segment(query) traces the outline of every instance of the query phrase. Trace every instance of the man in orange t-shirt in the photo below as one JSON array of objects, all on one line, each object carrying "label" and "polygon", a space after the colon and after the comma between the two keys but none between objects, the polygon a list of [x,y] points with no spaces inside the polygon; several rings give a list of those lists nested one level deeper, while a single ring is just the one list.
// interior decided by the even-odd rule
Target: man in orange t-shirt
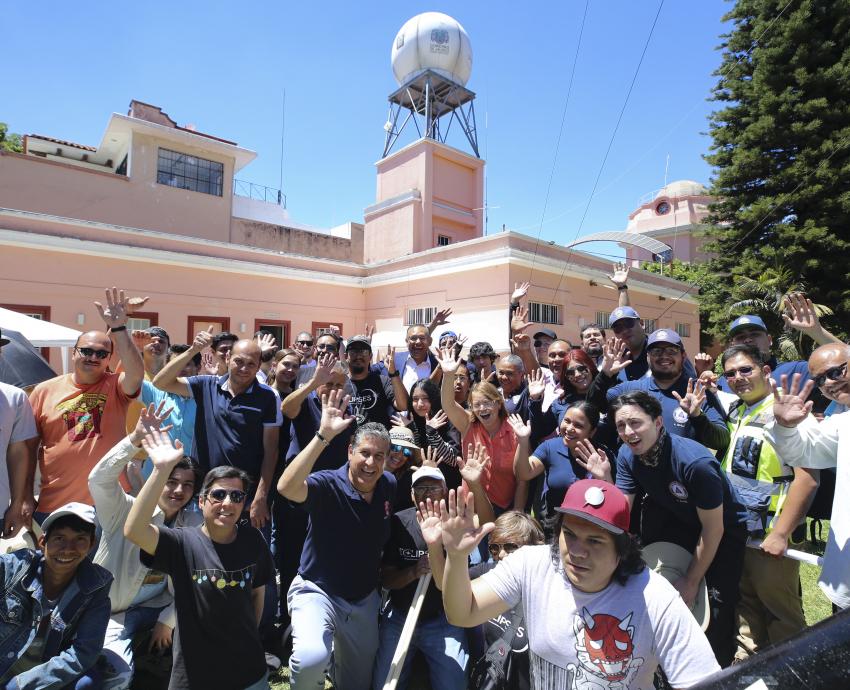
[{"label": "man in orange t-shirt", "polygon": [[[92,331],[84,333],[78,338],[73,354],[73,372],[41,383],[33,391],[30,397],[43,450],[40,460],[41,488],[35,518],[38,522],[54,509],[73,501],[94,505],[86,483],[91,469],[125,434],[125,422],[129,403],[138,396],[144,373],[143,360],[126,329],[129,302],[122,291],[106,289],[106,307],[94,302],[111,333]],[[113,351],[118,353],[123,369],[121,373],[109,372],[108,365]]]}]

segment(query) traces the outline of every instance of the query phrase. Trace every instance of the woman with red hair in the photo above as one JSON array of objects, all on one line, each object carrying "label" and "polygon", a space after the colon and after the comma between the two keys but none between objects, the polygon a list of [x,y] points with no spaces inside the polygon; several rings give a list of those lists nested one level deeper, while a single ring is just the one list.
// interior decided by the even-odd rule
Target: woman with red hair
[{"label": "woman with red hair", "polygon": [[536,438],[545,438],[555,431],[567,408],[577,402],[584,401],[591,384],[598,372],[594,362],[582,349],[571,349],[567,354],[562,365],[560,385],[561,395],[553,401],[548,409],[543,410],[544,384],[542,376],[529,376],[530,418],[533,432]]}]

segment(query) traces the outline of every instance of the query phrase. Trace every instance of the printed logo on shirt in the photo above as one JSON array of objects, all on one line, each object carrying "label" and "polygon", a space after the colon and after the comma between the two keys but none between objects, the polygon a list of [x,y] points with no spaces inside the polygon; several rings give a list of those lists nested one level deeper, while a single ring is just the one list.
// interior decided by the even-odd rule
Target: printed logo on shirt
[{"label": "printed logo on shirt", "polygon": [[67,427],[68,441],[75,442],[82,441],[88,438],[93,438],[101,435],[101,424],[107,399],[106,393],[85,393],[77,397],[63,402],[57,405],[56,409],[61,412]]},{"label": "printed logo on shirt", "polygon": [[367,411],[372,409],[376,405],[378,397],[373,389],[365,388],[358,391],[357,395],[353,396],[350,402],[357,425],[365,423],[368,419]]},{"label": "printed logo on shirt", "polygon": [[688,421],[688,414],[681,407],[677,407],[673,413],[673,418],[676,423],[681,425],[685,425]]},{"label": "printed logo on shirt", "polygon": [[255,565],[252,564],[242,569],[234,571],[228,571],[217,569],[192,570],[192,579],[195,584],[200,587],[205,586],[210,586],[223,591],[227,587],[235,588],[236,587],[243,589],[249,586],[252,579],[252,575]]},{"label": "printed logo on shirt", "polygon": [[400,555],[403,559],[410,560],[417,560],[423,555],[427,553],[427,550],[422,550],[414,548],[408,548],[400,547],[398,550]]},{"label": "printed logo on shirt", "polygon": [[677,500],[682,501],[686,501],[689,495],[687,490],[684,485],[677,481],[674,481],[669,484],[669,491]]},{"label": "printed logo on shirt", "polygon": [[565,687],[573,689],[597,687],[603,688],[630,687],[630,682],[644,662],[644,658],[634,657],[634,626],[630,625],[632,616],[631,612],[622,619],[603,613],[591,614],[585,606],[580,615],[574,615],[574,628],[578,665],[570,664],[567,669],[572,683]]}]

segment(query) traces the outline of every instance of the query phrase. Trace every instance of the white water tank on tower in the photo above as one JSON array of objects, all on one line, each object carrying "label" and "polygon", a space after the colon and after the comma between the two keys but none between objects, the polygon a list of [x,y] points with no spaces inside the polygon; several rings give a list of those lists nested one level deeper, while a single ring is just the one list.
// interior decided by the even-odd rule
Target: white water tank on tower
[{"label": "white water tank on tower", "polygon": [[397,82],[401,85],[423,72],[429,69],[465,87],[471,74],[472,64],[472,51],[470,39],[462,25],[455,19],[445,14],[437,12],[426,12],[413,17],[402,26],[394,41],[391,54],[392,68]]}]

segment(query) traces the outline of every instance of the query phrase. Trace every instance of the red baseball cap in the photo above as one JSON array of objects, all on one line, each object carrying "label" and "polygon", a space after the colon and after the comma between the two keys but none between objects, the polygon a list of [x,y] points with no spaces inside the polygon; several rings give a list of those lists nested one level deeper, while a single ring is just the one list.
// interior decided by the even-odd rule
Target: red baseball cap
[{"label": "red baseball cap", "polygon": [[628,531],[630,522],[630,507],[628,501],[622,491],[612,484],[598,479],[585,479],[574,482],[569,488],[560,507],[555,509],[559,512],[570,514],[587,520],[615,534],[621,534]]}]

